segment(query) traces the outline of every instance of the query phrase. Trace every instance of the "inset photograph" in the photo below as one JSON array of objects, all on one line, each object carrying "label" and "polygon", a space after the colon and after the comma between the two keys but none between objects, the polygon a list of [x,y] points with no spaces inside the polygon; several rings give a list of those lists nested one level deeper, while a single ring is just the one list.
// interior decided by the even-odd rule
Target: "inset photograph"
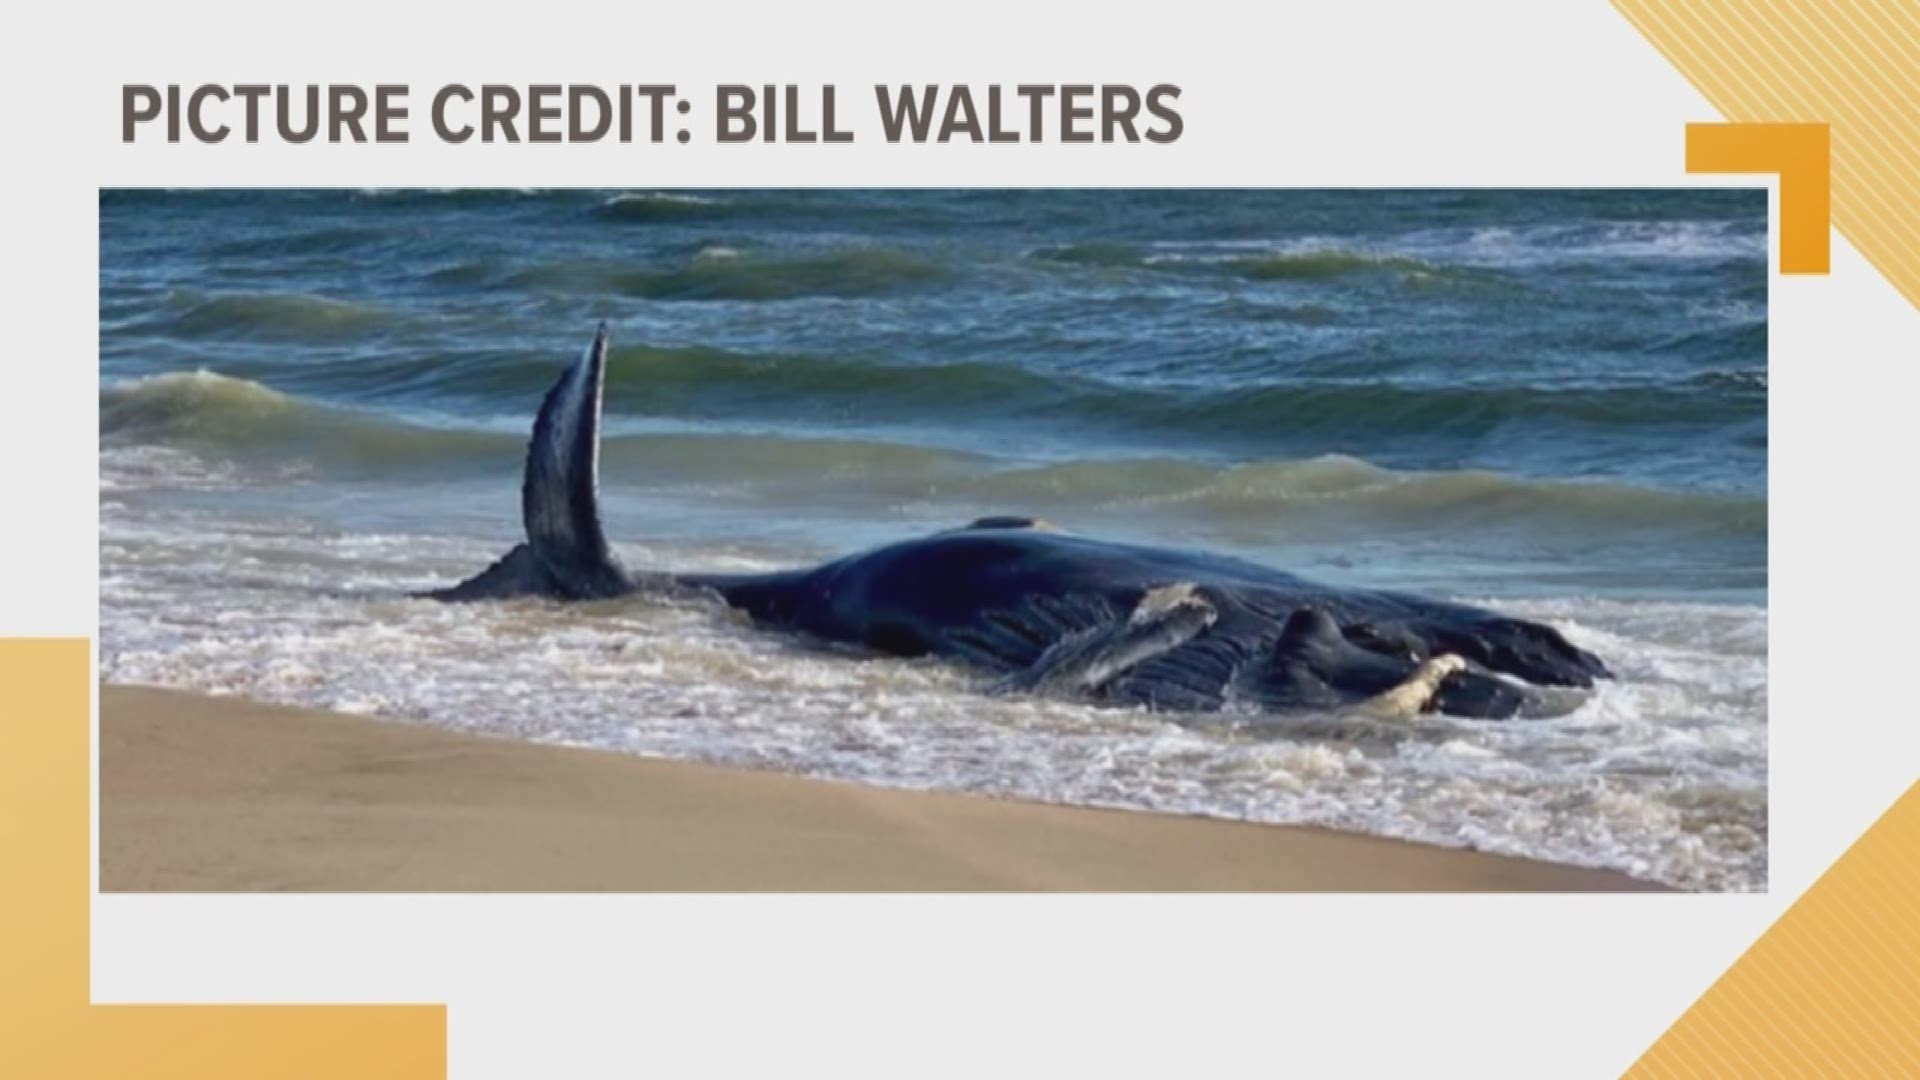
[{"label": "inset photograph", "polygon": [[1744,190],[221,190],[102,190],[100,197],[100,888],[111,891],[1757,891],[1767,884],[1767,192]]}]

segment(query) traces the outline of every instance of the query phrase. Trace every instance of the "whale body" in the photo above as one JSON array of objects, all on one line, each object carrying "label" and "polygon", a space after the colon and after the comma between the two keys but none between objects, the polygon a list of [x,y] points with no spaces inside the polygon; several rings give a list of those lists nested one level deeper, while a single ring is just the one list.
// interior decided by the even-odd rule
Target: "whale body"
[{"label": "whale body", "polygon": [[605,536],[597,498],[599,434],[609,340],[605,325],[546,395],[535,420],[522,485],[523,542],[470,580],[421,595],[452,602],[539,596],[557,600],[607,599],[644,591],[691,591],[745,612],[756,625],[903,657],[938,656],[994,674],[996,689],[1179,712],[1235,710],[1257,713],[1353,710],[1378,717],[1441,713],[1480,719],[1541,715],[1564,708],[1564,699],[1541,694],[1539,687],[1586,688],[1611,675],[1603,662],[1550,627],[1475,607],[1397,592],[1329,586],[1246,560],[1206,552],[1111,542],[1063,533],[1034,518],[1003,516],[849,555],[815,567],[755,574],[632,572],[621,565]]}]

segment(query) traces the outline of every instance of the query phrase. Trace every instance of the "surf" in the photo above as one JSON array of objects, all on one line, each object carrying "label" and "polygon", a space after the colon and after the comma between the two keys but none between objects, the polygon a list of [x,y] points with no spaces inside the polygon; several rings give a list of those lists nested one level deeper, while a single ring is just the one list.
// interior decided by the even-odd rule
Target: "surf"
[{"label": "surf", "polygon": [[[1663,532],[1766,539],[1766,498],[1727,492],[1679,492],[1618,483],[1523,478],[1486,470],[1402,471],[1343,454],[1223,463],[1150,455],[1029,462],[975,451],[869,439],[721,430],[621,430],[617,421],[603,439],[602,460],[620,471],[611,484],[692,485],[736,499],[801,490],[822,495],[857,484],[859,500],[878,505],[908,500],[987,508],[993,505],[1170,512],[1224,522],[1282,520],[1307,534],[1333,526],[1439,530],[1524,527],[1566,534],[1590,530],[1598,537]],[[203,370],[150,376],[101,389],[101,437],[112,442],[177,445],[238,462],[276,458],[353,476],[484,475],[518,458],[524,438],[504,415],[496,426],[478,429],[449,415],[436,422],[335,405],[275,390],[262,383]],[[615,363],[646,358],[616,352]],[[516,384],[523,376],[504,372],[500,377]]]}]

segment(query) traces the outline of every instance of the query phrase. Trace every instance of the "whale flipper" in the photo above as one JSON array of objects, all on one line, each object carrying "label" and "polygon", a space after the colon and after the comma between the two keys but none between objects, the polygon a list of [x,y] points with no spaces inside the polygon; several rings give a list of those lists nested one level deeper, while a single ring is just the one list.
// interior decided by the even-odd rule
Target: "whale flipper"
[{"label": "whale flipper", "polygon": [[1190,584],[1180,583],[1147,590],[1130,614],[1071,633],[1054,643],[1027,667],[1002,681],[1001,690],[1075,694],[1096,690],[1133,667],[1185,645],[1211,626],[1219,616],[1216,608]]},{"label": "whale flipper", "polygon": [[579,599],[620,596],[635,588],[608,544],[600,518],[597,497],[599,440],[609,335],[603,322],[586,350],[547,394],[538,413],[528,451],[522,489],[523,519],[532,555],[565,597]]},{"label": "whale flipper", "polygon": [[1304,607],[1291,613],[1282,627],[1264,671],[1255,672],[1258,696],[1268,705],[1283,708],[1342,708],[1393,690],[1406,682],[1416,669],[1416,660],[1396,658],[1352,643],[1331,616],[1315,607]]},{"label": "whale flipper", "polygon": [[1407,718],[1427,712],[1482,719],[1545,718],[1566,711],[1553,701],[1498,674],[1473,657],[1453,652],[1453,642],[1469,640],[1463,636],[1440,635],[1436,646],[1406,629],[1388,624],[1351,624],[1343,627],[1317,608],[1304,608],[1291,613],[1274,645],[1268,668],[1258,674],[1257,693],[1263,704],[1275,709],[1313,708],[1350,709],[1379,718]]},{"label": "whale flipper", "polygon": [[457,585],[414,595],[441,600],[476,600],[539,596],[560,599],[596,599],[626,595],[640,587],[622,567],[607,541],[599,516],[597,485],[600,426],[609,335],[603,322],[588,347],[547,393],[538,412],[527,453],[522,486],[522,513],[527,539],[481,573]]}]

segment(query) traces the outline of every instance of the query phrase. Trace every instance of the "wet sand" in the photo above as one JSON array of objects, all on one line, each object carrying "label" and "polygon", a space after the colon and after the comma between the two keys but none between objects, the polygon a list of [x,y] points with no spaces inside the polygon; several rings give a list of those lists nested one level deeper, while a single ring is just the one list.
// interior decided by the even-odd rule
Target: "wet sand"
[{"label": "wet sand", "polygon": [[107,891],[1252,891],[1606,891],[1656,888],[1620,874],[1302,827],[1262,825],[1145,813],[1052,806],[946,793],[905,791],[470,736],[349,716],[141,687],[106,686],[102,691],[100,729],[100,887]]}]

